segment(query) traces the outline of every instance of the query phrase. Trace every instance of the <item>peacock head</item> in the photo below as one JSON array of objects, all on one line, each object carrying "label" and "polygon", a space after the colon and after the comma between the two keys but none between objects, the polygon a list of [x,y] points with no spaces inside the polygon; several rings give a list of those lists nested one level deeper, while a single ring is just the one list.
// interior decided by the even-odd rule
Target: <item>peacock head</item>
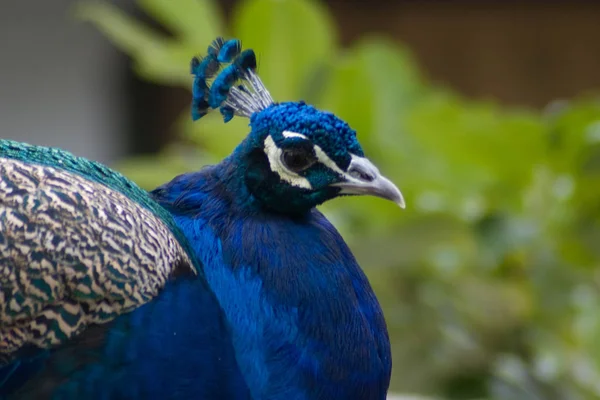
[{"label": "peacock head", "polygon": [[194,76],[192,110],[192,116],[195,121],[218,107],[226,123],[236,116],[249,118],[251,130],[244,142],[236,149],[232,157],[238,165],[250,193],[267,208],[282,212],[302,212],[333,198],[346,195],[371,195],[390,200],[404,208],[405,204],[402,194],[394,184],[382,175],[373,163],[366,158],[354,130],[345,122],[329,112],[322,111],[301,101],[276,103],[256,73],[256,59],[254,51],[250,49],[242,51],[240,41],[236,39],[226,41],[218,37],[209,47],[205,58],[194,57],[191,64],[191,71]]}]

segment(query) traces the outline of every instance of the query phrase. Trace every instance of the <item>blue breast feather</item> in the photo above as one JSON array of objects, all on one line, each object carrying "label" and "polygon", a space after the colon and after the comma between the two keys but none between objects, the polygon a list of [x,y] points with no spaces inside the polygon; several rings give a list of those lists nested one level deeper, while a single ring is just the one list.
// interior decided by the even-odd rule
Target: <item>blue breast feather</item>
[{"label": "blue breast feather", "polygon": [[128,314],[123,315],[110,323],[89,329],[68,345],[55,350],[37,351],[9,366],[15,370],[9,381],[0,386],[0,399],[39,399],[43,398],[64,399],[151,399],[187,398],[206,399],[250,399],[249,395],[236,363],[227,329],[213,295],[202,282],[194,278],[186,278],[170,283],[155,300]]},{"label": "blue breast feather", "polygon": [[324,216],[315,210],[297,219],[254,210],[243,183],[235,172],[238,167],[234,160],[226,160],[218,166],[207,168],[198,173],[184,175],[152,192],[157,201],[168,209],[191,242],[204,268],[209,283],[216,295],[232,328],[233,342],[240,369],[254,398],[285,399],[385,399],[391,370],[391,358],[387,332],[382,313],[368,282],[342,238]]}]

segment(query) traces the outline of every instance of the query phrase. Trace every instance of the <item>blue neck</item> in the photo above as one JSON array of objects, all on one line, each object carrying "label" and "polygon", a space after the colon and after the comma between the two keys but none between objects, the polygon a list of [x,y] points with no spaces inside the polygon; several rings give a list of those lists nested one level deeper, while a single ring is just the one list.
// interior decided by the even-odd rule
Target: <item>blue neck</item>
[{"label": "blue neck", "polygon": [[205,269],[205,274],[223,309],[231,327],[236,357],[254,398],[317,399],[345,398],[366,399],[385,399],[391,368],[391,357],[386,327],[380,307],[365,276],[342,238],[324,216],[315,210],[293,217],[263,211],[246,188],[237,160],[233,156],[216,167],[210,167],[199,172],[181,176],[153,192],[153,196],[175,216],[175,220],[188,238]]}]

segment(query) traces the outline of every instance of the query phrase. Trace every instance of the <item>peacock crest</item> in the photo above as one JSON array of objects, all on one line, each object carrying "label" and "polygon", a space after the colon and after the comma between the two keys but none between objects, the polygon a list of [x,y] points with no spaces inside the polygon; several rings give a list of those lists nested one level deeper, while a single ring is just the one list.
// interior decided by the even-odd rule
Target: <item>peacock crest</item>
[{"label": "peacock crest", "polygon": [[192,117],[194,121],[199,119],[212,110],[219,108],[225,122],[230,121],[235,115],[250,118],[251,115],[268,107],[273,103],[272,97],[256,73],[256,56],[252,49],[242,50],[241,42],[237,39],[225,40],[219,37],[210,44],[205,57],[195,56],[191,62],[191,72],[194,76],[192,96]]}]

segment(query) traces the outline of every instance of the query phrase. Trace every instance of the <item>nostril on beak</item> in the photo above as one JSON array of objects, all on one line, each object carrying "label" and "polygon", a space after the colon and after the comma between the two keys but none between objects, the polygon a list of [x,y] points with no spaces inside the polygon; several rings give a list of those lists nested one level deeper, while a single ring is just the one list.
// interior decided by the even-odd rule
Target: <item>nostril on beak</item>
[{"label": "nostril on beak", "polygon": [[351,166],[351,167],[348,172],[349,175],[356,179],[366,182],[371,182],[375,179],[375,175],[368,171],[364,171],[357,168]]}]

